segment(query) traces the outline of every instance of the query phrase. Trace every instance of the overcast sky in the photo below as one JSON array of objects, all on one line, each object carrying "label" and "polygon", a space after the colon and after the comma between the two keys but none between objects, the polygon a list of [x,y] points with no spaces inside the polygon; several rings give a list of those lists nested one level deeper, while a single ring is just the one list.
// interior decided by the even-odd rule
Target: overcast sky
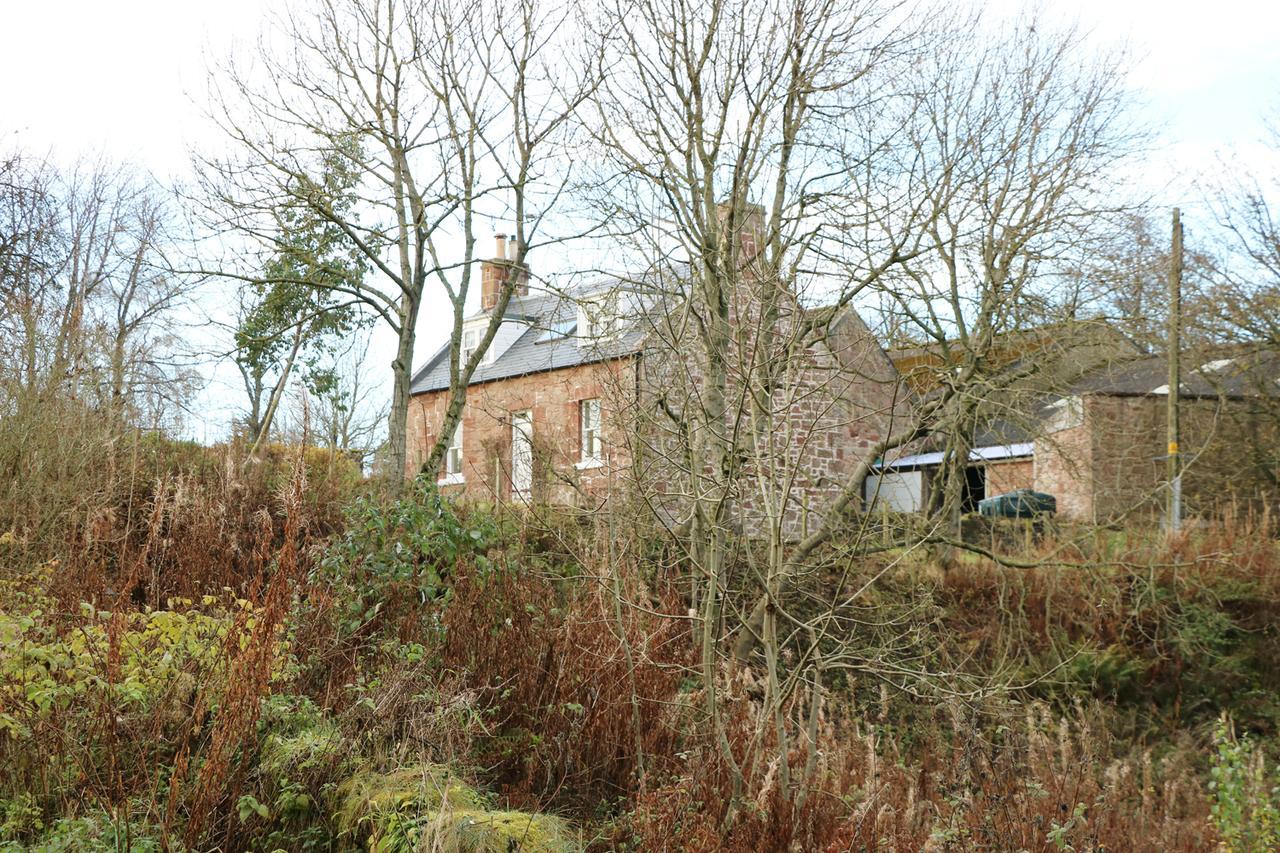
[{"label": "overcast sky", "polygon": [[[191,146],[212,143],[201,114],[200,97],[209,61],[224,56],[235,44],[251,43],[263,25],[268,4],[262,0],[44,0],[40,3],[6,0],[0,22],[0,147],[18,146],[65,162],[83,154],[103,153],[112,159],[132,162],[163,177],[182,177]],[[1266,0],[1071,0],[1040,4],[1048,15],[1076,21],[1100,44],[1127,45],[1133,57],[1131,82],[1141,106],[1139,118],[1159,130],[1157,152],[1144,160],[1139,180],[1159,205],[1191,207],[1189,227],[1194,228],[1194,178],[1215,171],[1218,159],[1238,160],[1241,166],[1262,174],[1280,174],[1280,164],[1260,146],[1265,118],[1280,113],[1280,4]],[[216,394],[210,397],[209,423],[192,431],[196,438],[213,438],[224,432],[229,412]],[[432,353],[445,332],[427,319],[420,328],[418,361]],[[996,0],[991,4],[1012,13],[1026,5],[1013,0]],[[391,352],[380,335],[373,348],[374,357]],[[436,319],[444,313],[427,304],[423,316]]]}]

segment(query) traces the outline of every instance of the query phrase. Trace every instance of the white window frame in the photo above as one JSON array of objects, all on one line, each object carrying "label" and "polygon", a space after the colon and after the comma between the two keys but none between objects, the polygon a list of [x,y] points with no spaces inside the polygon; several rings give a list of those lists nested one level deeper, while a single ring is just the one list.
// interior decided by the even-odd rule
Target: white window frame
[{"label": "white window frame", "polygon": [[463,328],[459,361],[460,367],[464,367],[469,361],[476,348],[478,348],[480,336],[480,329],[473,327],[471,328]]},{"label": "white window frame", "polygon": [[[511,412],[511,467],[510,478],[512,497],[519,500],[528,501],[532,493],[534,460],[533,435],[533,410]],[[516,453],[521,443],[520,438],[522,438],[527,457],[522,460]],[[517,482],[518,475],[523,482]]]},{"label": "white window frame", "polygon": [[[479,346],[487,327],[488,321],[486,317],[483,322],[464,327],[462,335],[462,344],[460,356],[460,366],[465,366],[469,358]],[[496,362],[500,334],[495,336],[479,361],[478,366],[484,366]]]},{"label": "white window frame", "polygon": [[[579,401],[580,453],[580,459],[575,467],[583,469],[603,466],[604,448],[602,432],[602,408],[600,398],[587,398]],[[594,412],[594,418],[590,417]]]},{"label": "white window frame", "polygon": [[610,339],[618,333],[620,325],[615,297],[610,296],[603,296],[580,302],[578,308],[578,336],[581,342],[588,345]]},{"label": "white window frame", "polygon": [[459,484],[465,482],[465,476],[463,470],[464,459],[463,448],[463,424],[460,418],[451,436],[445,454],[445,473],[438,481],[438,485],[446,485]]}]

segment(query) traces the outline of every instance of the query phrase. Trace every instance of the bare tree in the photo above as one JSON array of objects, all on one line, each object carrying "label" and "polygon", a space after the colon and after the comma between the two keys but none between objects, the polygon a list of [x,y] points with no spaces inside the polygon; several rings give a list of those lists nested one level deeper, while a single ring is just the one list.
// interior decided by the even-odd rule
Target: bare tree
[{"label": "bare tree", "polygon": [[169,230],[170,216],[159,190],[148,178],[104,163],[82,163],[64,174],[46,163],[15,157],[5,165],[0,248],[0,292],[5,306],[0,335],[6,356],[5,387],[9,402],[64,394],[110,411],[123,421],[159,426],[163,411],[182,406],[196,379],[186,364],[171,322],[193,282],[170,271],[168,254],[174,242]]},{"label": "bare tree", "polygon": [[4,324],[0,342],[4,347],[4,363],[10,367],[5,377],[6,409],[11,408],[23,391],[35,389],[45,373],[48,352],[42,342],[47,334],[57,298],[52,281],[53,270],[58,264],[56,246],[59,224],[54,185],[56,174],[45,164],[33,164],[16,152],[7,158],[0,173],[0,217],[0,294],[4,301],[0,322]]},{"label": "bare tree", "polygon": [[320,446],[349,455],[363,465],[370,461],[385,435],[385,400],[377,383],[373,382],[367,356],[369,334],[363,333],[352,336],[343,348],[326,361],[318,364],[312,380],[306,383],[295,383],[291,411],[283,430],[286,435],[299,439],[306,433]]},{"label": "bare tree", "polygon": [[[725,631],[743,618],[725,611],[736,529],[750,517],[768,539],[770,557],[758,578],[771,596],[783,586],[785,526],[796,517],[804,445],[796,446],[789,413],[799,394],[793,380],[829,337],[859,293],[919,251],[912,211],[874,155],[902,128],[883,115],[911,112],[890,83],[923,45],[901,4],[801,2],[764,6],[721,0],[659,4],[641,1],[610,3],[599,22],[611,65],[593,105],[596,134],[611,167],[597,201],[617,240],[627,240],[652,271],[629,285],[651,293],[650,336],[657,354],[645,360],[656,399],[639,405],[638,477],[658,482],[649,498],[669,519],[690,566],[705,717],[735,787],[728,822],[745,790],[748,771],[730,745],[721,700]],[[799,680],[778,683],[774,640],[769,633],[769,707],[779,714]],[[838,397],[821,381],[808,389],[821,407]],[[786,754],[786,725],[778,719],[779,754]],[[812,311],[804,304],[821,294],[827,308]],[[813,675],[812,656],[795,672]]]},{"label": "bare tree", "polygon": [[901,325],[938,352],[929,433],[945,438],[936,509],[954,533],[958,530],[962,488],[976,429],[997,414],[1017,411],[1004,396],[1015,384],[1040,370],[1046,360],[1008,346],[1009,335],[1048,322],[1070,322],[1075,308],[1070,291],[1062,289],[1062,272],[1098,245],[1108,217],[1124,210],[1115,190],[1115,166],[1134,149],[1135,135],[1122,119],[1125,100],[1120,57],[1094,54],[1074,31],[1052,32],[1033,19],[1014,21],[993,34],[977,19],[915,67],[917,89],[923,93],[908,145],[901,148],[904,165],[919,166],[920,179],[912,190],[928,209],[924,237],[931,251],[906,267],[907,276],[893,282],[886,296]]},{"label": "bare tree", "polygon": [[[392,468],[406,470],[406,422],[417,319],[425,300],[439,293],[446,297],[452,314],[450,407],[423,469],[437,469],[463,405],[468,382],[498,328],[520,276],[507,276],[479,347],[462,361],[461,339],[465,308],[472,289],[477,227],[481,221],[508,220],[515,235],[514,269],[524,269],[526,254],[546,239],[542,226],[569,171],[561,154],[569,119],[592,85],[569,64],[576,51],[562,27],[570,9],[544,8],[528,0],[516,4],[377,0],[320,0],[282,20],[275,33],[279,49],[264,40],[261,62],[246,68],[230,62],[213,81],[217,120],[240,152],[233,158],[203,160],[205,196],[221,227],[272,253],[272,217],[283,206],[299,206],[340,229],[351,246],[373,269],[357,286],[329,285],[352,304],[362,304],[397,334],[388,438]],[[357,178],[355,204],[340,208],[315,188],[321,162],[338,163]]]},{"label": "bare tree", "polygon": [[[763,7],[713,0],[656,5],[639,0],[611,4],[601,21],[611,65],[594,102],[596,133],[612,167],[597,200],[617,239],[627,239],[650,271],[628,286],[651,291],[650,338],[657,352],[644,354],[654,398],[638,404],[637,475],[658,481],[647,494],[688,558],[705,717],[740,798],[758,752],[744,756],[729,743],[721,706],[722,666],[764,652],[766,727],[751,738],[755,748],[771,741],[783,757],[816,712],[822,672],[867,672],[906,689],[964,693],[980,689],[958,672],[931,672],[912,643],[911,616],[862,612],[859,598],[884,568],[854,580],[849,572],[879,551],[955,541],[954,528],[929,521],[880,539],[863,509],[863,489],[879,458],[926,435],[945,434],[952,471],[962,470],[982,403],[1019,375],[989,362],[1000,334],[1054,309],[1048,271],[1085,244],[1091,219],[1114,208],[1103,192],[1111,168],[1133,142],[1119,120],[1123,92],[1115,63],[1081,57],[1079,39],[1024,23],[998,34],[978,19],[937,19],[925,30],[921,10],[896,4],[794,3]],[[938,390],[907,407],[891,367],[853,343],[871,338],[848,310],[876,302],[893,307],[898,326],[945,351]],[[836,484],[807,479],[806,458],[830,430],[876,435]],[[804,582],[840,565],[835,592],[815,593]],[[795,718],[799,689],[810,690],[809,718]],[[789,795],[804,799],[805,779],[787,778]],[[808,513],[803,501],[819,494],[826,511]],[[938,513],[953,516],[954,497]]]},{"label": "bare tree", "polygon": [[85,161],[68,168],[20,152],[0,161],[0,473],[0,524],[43,546],[66,547],[68,523],[91,508],[109,506],[117,497],[119,461],[131,437],[134,448],[141,430],[173,428],[199,381],[183,342],[182,308],[198,280],[172,273],[167,259],[173,248],[172,213],[160,188],[146,175],[98,161]]},{"label": "bare tree", "polygon": [[[1276,383],[1280,365],[1280,212],[1276,208],[1280,180],[1236,172],[1211,190],[1210,207],[1214,211],[1219,240],[1209,273],[1193,276],[1206,265],[1192,256],[1192,286],[1184,312],[1192,341],[1204,358],[1196,376],[1219,388],[1234,386],[1235,395],[1248,397],[1242,406],[1256,417],[1255,428],[1242,429],[1235,437],[1241,450],[1253,457],[1252,469],[1280,483],[1280,454],[1275,443],[1280,431],[1280,397]],[[1268,147],[1273,154],[1280,154],[1280,118],[1269,124]],[[1256,425],[1269,422],[1270,427],[1259,430]]]},{"label": "bare tree", "polygon": [[[1254,175],[1239,175],[1214,189],[1212,199],[1217,221],[1225,236],[1212,283],[1206,291],[1198,325],[1219,343],[1244,342],[1270,349],[1280,349],[1280,226],[1280,213],[1275,208],[1280,179],[1265,180]],[[1280,122],[1271,125],[1268,140],[1270,151],[1280,154]]]}]

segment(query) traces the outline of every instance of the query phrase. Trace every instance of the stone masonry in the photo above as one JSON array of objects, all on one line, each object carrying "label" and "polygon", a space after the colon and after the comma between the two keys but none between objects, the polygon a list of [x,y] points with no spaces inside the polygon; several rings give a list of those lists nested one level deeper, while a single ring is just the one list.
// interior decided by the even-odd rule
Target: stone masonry
[{"label": "stone masonry", "polygon": [[[1128,395],[1086,394],[1081,397],[1082,419],[1068,428],[1037,439],[1035,454],[1035,489],[1056,495],[1061,515],[1076,520],[1100,523],[1115,522],[1130,516],[1148,516],[1161,512],[1166,496],[1165,422],[1166,398],[1160,395]],[[1275,446],[1278,424],[1249,400],[1194,398],[1182,401],[1181,418],[1184,465],[1183,499],[1186,515],[1207,514],[1230,503],[1260,506],[1280,500],[1277,483],[1280,473],[1254,459],[1254,449]]]},{"label": "stone masonry", "polygon": [[[511,412],[532,411],[534,456],[532,501],[580,505],[599,503],[612,488],[616,488],[629,465],[628,445],[618,434],[616,412],[627,403],[617,398],[622,389],[634,386],[634,357],[626,357],[471,385],[463,414],[463,483],[443,485],[443,492],[485,501],[511,500]],[[448,397],[447,390],[414,395],[410,402],[408,476],[415,474],[435,442]],[[581,467],[580,401],[599,398],[602,402],[603,465]]]}]

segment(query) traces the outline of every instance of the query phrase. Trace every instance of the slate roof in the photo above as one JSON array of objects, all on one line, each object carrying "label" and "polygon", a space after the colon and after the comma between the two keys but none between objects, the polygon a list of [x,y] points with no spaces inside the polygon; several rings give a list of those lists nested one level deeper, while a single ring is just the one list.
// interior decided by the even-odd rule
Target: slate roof
[{"label": "slate roof", "polygon": [[[1062,400],[1071,396],[1094,394],[1104,396],[1165,396],[1168,390],[1168,364],[1164,355],[1147,355],[1116,360],[1086,373],[1061,390],[1028,394],[1014,402],[1024,414],[994,417],[979,426],[974,436],[974,446],[980,448],[1008,446],[1033,441],[1040,430],[1037,426],[1055,415]],[[1238,350],[1209,356],[1184,356],[1180,394],[1187,398],[1218,398],[1241,399],[1262,397],[1280,398],[1280,352]]]},{"label": "slate roof", "polygon": [[[1191,360],[1183,358],[1180,394],[1191,397],[1220,397],[1239,398],[1263,396],[1280,397],[1280,353],[1262,351]],[[1115,396],[1167,395],[1168,391],[1168,361],[1162,354],[1113,363],[1083,376],[1070,388],[1073,394],[1097,394]]]},{"label": "slate roof", "polygon": [[999,418],[982,425],[975,431],[973,443],[975,447],[983,447],[1002,446],[1028,442],[1033,440],[1034,436],[1033,431],[1012,419]]},{"label": "slate roof", "polygon": [[[1096,368],[1100,363],[1118,358],[1131,358],[1144,354],[1143,350],[1112,323],[1102,319],[1087,319],[1066,323],[1055,323],[1001,333],[994,343],[988,360],[988,369],[1018,370],[1028,358],[1039,362],[1038,382],[1049,388],[1058,387]],[[937,389],[940,372],[945,363],[942,345],[932,344],[900,346],[888,350],[888,355],[913,390],[927,397]]]},{"label": "slate roof", "polygon": [[[524,322],[529,327],[491,363],[478,366],[472,376],[470,385],[602,361],[639,351],[644,336],[642,331],[633,325],[607,340],[595,341],[579,339],[576,334],[577,304],[572,295],[585,295],[598,287],[580,289],[571,295],[542,293],[511,299],[504,322]],[[449,346],[446,342],[413,376],[409,394],[417,394],[448,389],[450,376]]]}]

